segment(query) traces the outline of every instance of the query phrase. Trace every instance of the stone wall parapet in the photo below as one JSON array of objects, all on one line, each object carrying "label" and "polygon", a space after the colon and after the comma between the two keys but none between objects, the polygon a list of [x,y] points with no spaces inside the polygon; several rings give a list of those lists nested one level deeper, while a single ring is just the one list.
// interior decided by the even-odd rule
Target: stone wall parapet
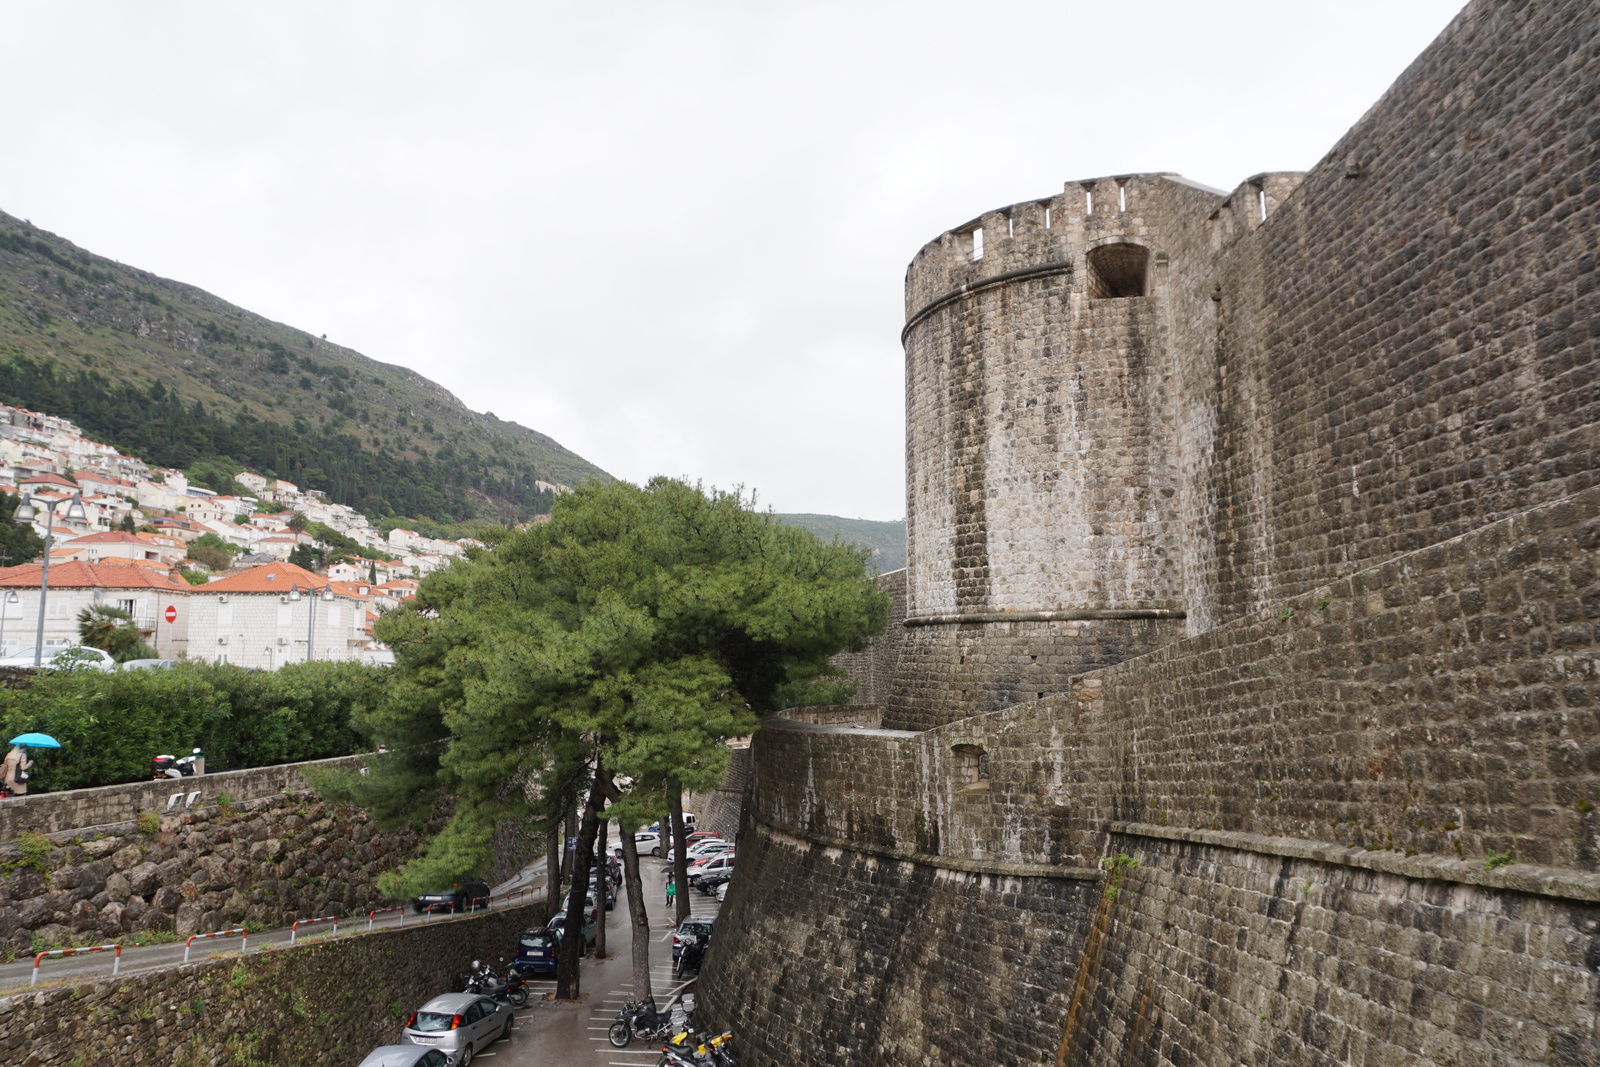
[{"label": "stone wall parapet", "polygon": [[132,825],[142,813],[162,813],[174,793],[183,793],[178,809],[180,813],[190,807],[184,803],[191,792],[201,792],[193,807],[214,805],[219,795],[226,794],[236,805],[286,792],[300,792],[309,788],[303,773],[308,768],[336,769],[360,766],[362,756],[352,756],[223,772],[194,777],[144,781],[51,793],[29,794],[0,801],[0,842],[15,841],[26,829],[46,835],[69,832],[93,832]]}]

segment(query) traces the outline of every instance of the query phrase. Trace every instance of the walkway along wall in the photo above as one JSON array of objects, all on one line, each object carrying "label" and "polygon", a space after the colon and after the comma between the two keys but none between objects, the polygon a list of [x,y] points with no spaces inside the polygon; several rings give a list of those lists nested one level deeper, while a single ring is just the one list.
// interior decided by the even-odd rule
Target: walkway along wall
[{"label": "walkway along wall", "polygon": [[520,931],[541,921],[542,903],[428,924],[309,942],[301,947],[213,958],[206,961],[0,998],[0,1059],[29,1067],[138,1067],[158,1063],[181,1067],[210,1067],[214,1064],[355,1064],[372,1047],[396,1042],[405,1015],[436,994],[457,989],[470,959],[504,956]]},{"label": "walkway along wall", "polygon": [[[919,733],[770,719],[755,736],[755,793],[740,866],[701,987],[714,1020],[740,1023],[752,1065],[946,1063],[958,1049],[1010,1048],[1006,1063],[1053,1063],[1065,1042],[1069,1063],[1232,1064],[1424,1062],[1570,1064],[1599,1062],[1600,944],[1600,678],[1595,618],[1600,617],[1600,490],[1590,490],[1343,580],[1132,661],[1076,678],[1066,693]],[[1123,854],[1116,889],[1100,862]]]}]

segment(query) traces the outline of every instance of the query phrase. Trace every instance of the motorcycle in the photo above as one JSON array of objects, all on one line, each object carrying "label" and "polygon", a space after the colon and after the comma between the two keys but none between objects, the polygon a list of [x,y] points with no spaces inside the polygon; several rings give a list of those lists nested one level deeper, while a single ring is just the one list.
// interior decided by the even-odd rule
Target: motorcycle
[{"label": "motorcycle", "polygon": [[680,978],[691,969],[699,971],[707,948],[707,940],[691,934],[683,934],[681,938],[681,949],[676,963],[675,976]]},{"label": "motorcycle", "polygon": [[497,976],[494,969],[475,959],[471,964],[464,992],[486,995],[498,1001],[508,1002],[514,1007],[522,1007],[527,1003],[528,993],[524,987],[524,979],[520,971],[513,966],[508,968],[504,976]]},{"label": "motorcycle", "polygon": [[686,1031],[676,1034],[662,1049],[662,1055],[655,1067],[737,1067],[731,1052],[731,1031],[709,1037]]},{"label": "motorcycle", "polygon": [[198,773],[196,762],[203,754],[201,748],[194,748],[191,755],[179,758],[169,754],[158,755],[152,758],[152,780],[178,779],[194,776]]},{"label": "motorcycle", "polygon": [[663,1039],[674,1033],[687,1029],[688,1011],[675,1005],[670,1015],[662,1015],[655,1010],[652,1002],[642,1003],[629,1000],[618,1013],[617,1019],[608,1030],[608,1038],[614,1047],[623,1048],[636,1039],[643,1041]]}]

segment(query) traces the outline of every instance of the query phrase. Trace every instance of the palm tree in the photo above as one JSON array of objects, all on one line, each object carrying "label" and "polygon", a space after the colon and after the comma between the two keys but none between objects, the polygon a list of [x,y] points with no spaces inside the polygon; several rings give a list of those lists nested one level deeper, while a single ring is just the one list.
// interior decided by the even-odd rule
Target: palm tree
[{"label": "palm tree", "polygon": [[82,644],[106,651],[119,661],[129,658],[137,658],[132,654],[146,650],[140,631],[127,610],[106,605],[96,604],[81,610],[77,617],[79,633]]}]

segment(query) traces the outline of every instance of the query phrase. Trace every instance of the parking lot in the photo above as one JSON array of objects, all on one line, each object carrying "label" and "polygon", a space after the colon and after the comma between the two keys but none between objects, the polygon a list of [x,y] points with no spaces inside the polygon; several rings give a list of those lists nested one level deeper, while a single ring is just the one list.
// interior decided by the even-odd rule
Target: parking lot
[{"label": "parking lot", "polygon": [[[529,1001],[514,1013],[515,1022],[511,1037],[494,1043],[476,1054],[473,1061],[486,1060],[500,1067],[592,1064],[596,1067],[653,1067],[659,1056],[659,1043],[636,1042],[620,1050],[608,1041],[607,1032],[623,1005],[633,997],[631,939],[626,891],[620,886],[614,910],[605,911],[608,959],[585,958],[580,965],[581,999],[576,1002],[556,1002],[554,977],[528,978]],[[650,953],[652,988],[658,1010],[665,1012],[685,993],[693,993],[694,971],[680,979],[674,976],[671,943],[677,925],[674,908],[665,904],[663,858],[641,855],[640,871],[651,932]],[[716,897],[689,889],[686,894],[693,917],[716,916],[721,908]],[[517,944],[509,943],[504,954],[507,961],[517,952]],[[463,974],[468,961],[460,961]]]}]

